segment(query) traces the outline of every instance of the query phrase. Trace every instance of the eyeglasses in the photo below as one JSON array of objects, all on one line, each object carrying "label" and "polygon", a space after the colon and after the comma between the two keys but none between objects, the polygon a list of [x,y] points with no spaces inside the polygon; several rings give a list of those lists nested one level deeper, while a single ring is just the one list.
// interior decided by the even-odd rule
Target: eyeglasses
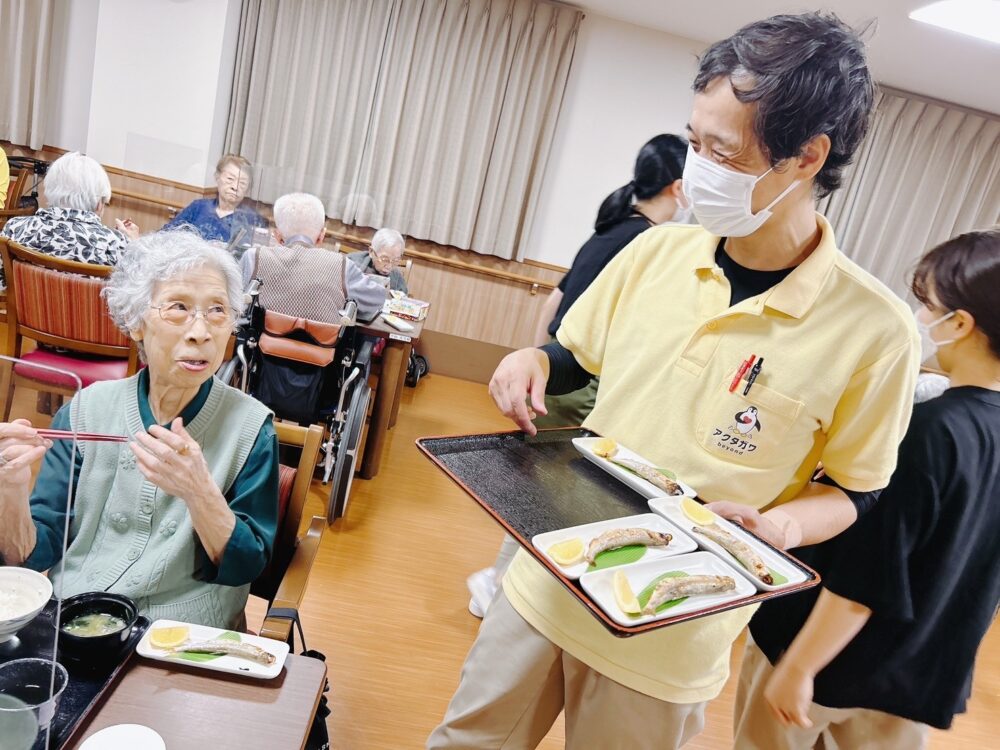
[{"label": "eyeglasses", "polygon": [[182,326],[190,324],[200,312],[207,324],[216,327],[227,327],[234,324],[236,317],[232,309],[224,305],[213,305],[204,310],[193,308],[182,302],[168,302],[161,305],[149,305],[150,309],[157,309],[161,318],[166,322],[175,326]]},{"label": "eyeglasses", "polygon": [[398,258],[393,255],[380,254],[376,254],[373,250],[370,250],[372,257],[382,263],[392,263],[394,264],[398,262]]}]

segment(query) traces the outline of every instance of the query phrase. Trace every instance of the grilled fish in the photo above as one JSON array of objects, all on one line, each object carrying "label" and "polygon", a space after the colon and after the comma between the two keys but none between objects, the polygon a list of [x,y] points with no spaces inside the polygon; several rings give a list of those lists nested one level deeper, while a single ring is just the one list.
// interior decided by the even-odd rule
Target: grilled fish
[{"label": "grilled fish", "polygon": [[654,589],[647,603],[641,612],[645,615],[655,614],[657,608],[663,603],[687,596],[718,593],[735,589],[735,582],[733,578],[726,576],[699,575],[680,577],[672,577],[661,580]]},{"label": "grilled fish", "polygon": [[586,560],[592,565],[597,555],[605,550],[614,549],[631,545],[643,545],[648,547],[668,545],[672,539],[672,535],[654,531],[644,528],[635,527],[627,528],[612,529],[604,532],[590,542],[586,554]]},{"label": "grilled fish", "polygon": [[276,658],[273,654],[255,645],[238,641],[217,639],[189,644],[172,649],[172,653],[199,653],[228,655],[256,662],[263,665],[268,666],[274,663]]},{"label": "grilled fish", "polygon": [[672,496],[682,495],[683,491],[679,485],[656,468],[648,464],[633,460],[610,457],[610,462],[632,471],[658,488]]},{"label": "grilled fish", "polygon": [[703,526],[697,526],[693,528],[694,533],[702,535],[717,543],[729,552],[748,570],[763,582],[769,585],[773,584],[773,579],[768,568],[762,559],[750,546],[722,528],[716,522]]}]

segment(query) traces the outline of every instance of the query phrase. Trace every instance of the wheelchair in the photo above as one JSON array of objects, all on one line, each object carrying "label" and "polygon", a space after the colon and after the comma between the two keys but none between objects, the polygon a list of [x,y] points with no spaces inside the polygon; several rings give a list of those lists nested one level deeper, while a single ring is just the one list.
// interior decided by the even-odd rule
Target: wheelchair
[{"label": "wheelchair", "polygon": [[259,301],[260,281],[253,280],[244,298],[245,308],[237,324],[234,356],[220,368],[217,376],[223,381],[259,399],[275,412],[277,418],[304,424],[319,424],[325,430],[321,449],[322,481],[329,489],[327,519],[330,524],[346,514],[371,393],[369,382],[373,342],[357,329],[357,305],[348,300],[337,324],[319,323],[265,310]]}]

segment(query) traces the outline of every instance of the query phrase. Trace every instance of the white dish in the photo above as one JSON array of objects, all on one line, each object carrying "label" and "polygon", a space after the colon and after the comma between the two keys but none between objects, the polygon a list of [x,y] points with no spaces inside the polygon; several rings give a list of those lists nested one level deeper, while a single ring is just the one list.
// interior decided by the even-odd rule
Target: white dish
[{"label": "white dish", "polygon": [[650,509],[679,526],[697,542],[698,546],[725,559],[761,591],[773,591],[807,581],[806,573],[750,534],[740,526],[720,517],[716,522],[719,526],[748,544],[757,552],[773,573],[778,573],[786,578],[787,582],[776,584],[766,584],[741,565],[725,548],[704,536],[693,532],[693,528],[697,525],[685,516],[679,505],[679,497],[661,497],[648,500]]},{"label": "white dish", "polygon": [[[559,565],[547,552],[554,544],[574,538],[579,538],[583,541],[585,550],[592,539],[611,529],[638,527],[671,534],[673,538],[666,547],[648,547],[640,561],[661,559],[695,551],[699,545],[673,523],[654,513],[647,513],[575,526],[535,535],[532,539],[533,546],[568,578],[573,579],[579,578],[587,572],[589,564],[584,560],[574,565],[566,567]],[[624,563],[628,565],[637,563]],[[623,567],[619,565],[613,568]]]},{"label": "white dish", "polygon": [[52,596],[53,591],[52,584],[46,576],[36,571],[20,567],[0,567],[0,643],[10,640],[19,630],[31,622],[45,606]]},{"label": "white dish", "polygon": [[[608,460],[593,453],[592,447],[595,442],[601,439],[596,437],[572,438],[573,445],[580,453],[600,467],[646,498],[663,497],[665,492],[651,483],[628,470]],[[618,451],[614,457],[642,462],[653,466],[657,465],[618,443]],[[684,496],[693,497],[697,494],[694,489],[679,479],[675,479],[676,483],[681,487]]]},{"label": "white dish", "polygon": [[111,726],[97,732],[86,739],[78,750],[166,750],[165,742],[157,732],[150,728],[143,725],[133,724],[122,724]]},{"label": "white dish", "polygon": [[[748,581],[735,573],[730,565],[709,552],[700,551],[665,559],[642,561],[623,567],[606,569],[585,574],[580,579],[581,586],[596,604],[617,623],[624,626],[635,626],[707,609],[722,604],[755,595],[757,590]],[[684,601],[657,614],[632,616],[625,613],[618,607],[613,590],[613,578],[617,570],[623,571],[637,597],[656,577],[668,572],[679,571],[692,575],[709,575],[728,576],[734,580],[735,589],[722,593],[691,596]]]},{"label": "white dish", "polygon": [[147,658],[167,662],[177,666],[187,666],[241,675],[261,679],[272,679],[280,674],[289,651],[289,647],[287,643],[242,633],[237,634],[240,641],[260,647],[276,657],[272,665],[264,665],[257,662],[229,655],[215,656],[202,660],[201,654],[195,659],[150,645],[150,635],[157,628],[184,626],[189,628],[188,642],[192,643],[216,639],[224,634],[234,632],[217,628],[168,620],[156,620],[143,636],[136,648],[138,654]]}]

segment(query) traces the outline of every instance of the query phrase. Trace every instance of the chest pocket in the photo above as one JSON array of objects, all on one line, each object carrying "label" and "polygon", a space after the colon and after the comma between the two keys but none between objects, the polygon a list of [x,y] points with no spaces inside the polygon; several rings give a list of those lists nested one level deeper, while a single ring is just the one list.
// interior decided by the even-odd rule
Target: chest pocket
[{"label": "chest pocket", "polygon": [[728,392],[732,377],[728,375],[710,391],[699,415],[697,438],[701,447],[713,456],[732,463],[755,468],[771,468],[786,462],[788,446],[786,440],[790,429],[802,412],[804,404],[756,381],[747,396],[742,395],[745,385],[742,381],[733,393]]}]

